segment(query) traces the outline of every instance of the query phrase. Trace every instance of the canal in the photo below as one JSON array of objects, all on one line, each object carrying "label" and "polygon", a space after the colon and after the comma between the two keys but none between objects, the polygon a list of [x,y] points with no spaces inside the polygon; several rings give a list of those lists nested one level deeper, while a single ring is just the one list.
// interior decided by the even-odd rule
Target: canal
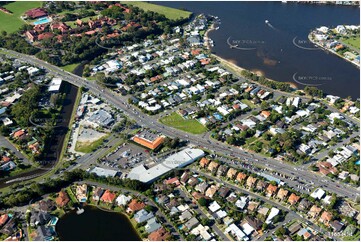
[{"label": "canal", "polygon": [[127,216],[121,213],[109,212],[104,211],[92,206],[84,206],[84,213],[77,215],[75,210],[68,213],[60,218],[56,226],[56,231],[61,241],[140,241],[141,239],[136,232]]},{"label": "canal", "polygon": [[[59,115],[54,129],[54,133],[50,139],[49,144],[50,144],[44,152],[44,155],[42,161],[42,168],[33,170],[14,176],[2,179],[0,179],[0,188],[15,184],[23,180],[27,180],[41,175],[47,172],[58,162],[62,149],[64,142],[65,136],[68,130],[68,126],[71,120],[71,116],[76,98],[77,97],[78,87],[71,84],[67,82],[63,81],[61,87],[60,92],[65,94],[63,105]],[[14,182],[8,182],[14,180]]]}]

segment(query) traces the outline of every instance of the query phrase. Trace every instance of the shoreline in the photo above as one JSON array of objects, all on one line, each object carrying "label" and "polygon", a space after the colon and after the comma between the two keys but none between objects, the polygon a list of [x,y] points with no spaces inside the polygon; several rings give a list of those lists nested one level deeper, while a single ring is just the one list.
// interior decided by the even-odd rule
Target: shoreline
[{"label": "shoreline", "polygon": [[[227,65],[236,72],[238,73],[239,72],[239,75],[242,76],[240,73],[240,72],[244,70],[249,71],[258,75],[259,74],[252,71],[239,66],[219,56],[215,54],[211,54],[211,56],[215,57],[216,59],[222,63],[227,66]],[[296,84],[295,84],[291,82],[285,82],[285,83],[289,84],[292,89],[294,89],[294,91],[302,91],[302,89],[299,89]],[[257,83],[257,85],[264,86],[264,87],[272,89],[272,88],[265,86],[257,82],[251,80],[247,80],[254,83]],[[265,76],[264,76],[267,80],[275,82],[279,82],[275,80],[268,78]],[[283,92],[288,94],[292,94],[292,92],[285,92],[280,90],[274,89],[277,90],[279,92]],[[284,82],[280,82],[281,83],[283,83]]]},{"label": "shoreline", "polygon": [[309,41],[314,44],[316,45],[324,51],[330,52],[335,55],[339,57],[348,62],[349,62],[354,65],[359,69],[360,69],[360,65],[357,64],[343,56],[331,49],[329,49],[323,46],[317,42],[312,38],[311,39],[311,35],[313,32],[312,30],[308,36]]}]

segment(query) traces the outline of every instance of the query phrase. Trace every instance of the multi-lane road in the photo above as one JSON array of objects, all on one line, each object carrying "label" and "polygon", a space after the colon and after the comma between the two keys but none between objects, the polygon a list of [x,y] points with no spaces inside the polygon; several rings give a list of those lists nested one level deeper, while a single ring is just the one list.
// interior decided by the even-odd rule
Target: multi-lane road
[{"label": "multi-lane road", "polygon": [[9,50],[3,49],[1,52],[33,65],[47,69],[49,73],[62,78],[64,80],[80,87],[82,86],[86,88],[94,94],[101,98],[108,103],[119,109],[124,111],[124,113],[138,122],[141,126],[151,128],[171,137],[177,137],[184,140],[189,140],[192,144],[203,147],[212,151],[243,159],[246,158],[255,164],[260,164],[267,167],[272,170],[287,174],[297,174],[296,176],[308,183],[316,187],[321,187],[340,196],[346,197],[355,200],[359,193],[359,188],[347,186],[334,181],[327,177],[321,177],[303,168],[299,169],[289,164],[270,158],[266,158],[258,154],[251,154],[236,147],[227,145],[210,139],[206,139],[201,135],[193,135],[164,125],[155,120],[150,116],[143,113],[133,106],[128,104],[127,97],[118,95],[110,90],[100,86],[95,82],[89,81],[74,74],[65,71],[60,68],[38,59],[36,57],[23,54]]}]

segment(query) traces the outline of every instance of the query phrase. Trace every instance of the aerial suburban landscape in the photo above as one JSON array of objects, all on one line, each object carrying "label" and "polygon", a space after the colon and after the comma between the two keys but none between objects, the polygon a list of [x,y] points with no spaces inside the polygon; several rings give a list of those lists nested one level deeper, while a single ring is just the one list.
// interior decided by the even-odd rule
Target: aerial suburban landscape
[{"label": "aerial suburban landscape", "polygon": [[261,241],[360,241],[360,1],[278,1],[272,2],[166,1],[0,1],[0,240],[13,241]]}]

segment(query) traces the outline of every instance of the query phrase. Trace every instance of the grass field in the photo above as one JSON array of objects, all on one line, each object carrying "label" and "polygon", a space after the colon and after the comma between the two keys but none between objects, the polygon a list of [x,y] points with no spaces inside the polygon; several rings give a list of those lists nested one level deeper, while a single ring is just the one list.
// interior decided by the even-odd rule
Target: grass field
[{"label": "grass field", "polygon": [[72,73],[74,70],[79,64],[80,63],[76,63],[72,64],[60,67],[64,70]]},{"label": "grass field", "polygon": [[4,7],[13,13],[14,14],[7,14],[3,12],[0,12],[0,31],[6,31],[10,33],[17,31],[25,22],[19,17],[22,15],[28,10],[34,8],[43,6],[41,1],[36,2],[32,1],[16,1],[18,2],[13,2],[5,5],[2,7]]},{"label": "grass field", "polygon": [[90,153],[96,150],[104,141],[108,136],[108,135],[100,139],[93,142],[79,142],[79,140],[76,144],[75,150],[79,152],[86,153]]},{"label": "grass field", "polygon": [[187,18],[192,14],[191,12],[173,8],[158,5],[145,2],[143,2],[121,1],[122,4],[126,4],[135,6],[146,11],[152,11],[161,14],[165,15],[166,18],[174,20],[182,18]]},{"label": "grass field", "polygon": [[199,134],[203,133],[207,131],[206,127],[204,126],[196,120],[190,119],[185,119],[175,112],[174,112],[168,116],[164,117],[160,119],[160,122],[168,126],[169,126],[194,134]]},{"label": "grass field", "polygon": [[344,43],[353,47],[357,49],[360,49],[360,35],[358,35],[358,36],[354,38],[342,39],[342,43],[343,41]]}]

